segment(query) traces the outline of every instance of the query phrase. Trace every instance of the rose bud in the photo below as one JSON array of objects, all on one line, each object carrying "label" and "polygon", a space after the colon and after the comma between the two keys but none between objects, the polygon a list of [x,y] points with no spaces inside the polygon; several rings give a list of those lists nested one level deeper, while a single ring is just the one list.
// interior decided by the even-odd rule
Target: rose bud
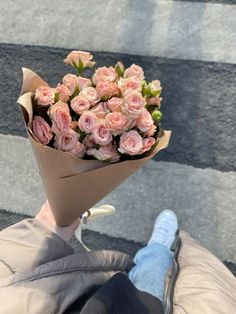
[{"label": "rose bud", "polygon": [[117,77],[117,76],[116,72],[114,68],[110,66],[111,67],[104,67],[106,66],[102,67],[97,68],[97,69],[94,74],[92,80],[95,85],[100,81],[106,81],[110,83],[116,81]]},{"label": "rose bud", "polygon": [[156,126],[153,124],[144,134],[144,136],[149,137],[153,136],[155,134],[156,130]]},{"label": "rose bud", "polygon": [[119,112],[114,112],[112,113],[108,113],[105,118],[106,124],[109,129],[116,135],[120,134],[128,128],[130,121],[125,115]]},{"label": "rose bud", "polygon": [[98,119],[104,119],[106,115],[106,111],[107,109],[106,104],[105,102],[101,102],[99,103],[94,107],[90,110],[91,112],[95,114]]},{"label": "rose bud", "polygon": [[78,123],[79,129],[83,132],[87,133],[88,134],[92,133],[93,129],[94,129],[98,122],[98,120],[95,114],[89,111],[84,111],[86,112],[83,112],[79,119]]},{"label": "rose bud", "polygon": [[48,124],[42,117],[38,116],[34,116],[33,123],[32,121],[32,126],[33,132],[35,136],[39,141],[41,143],[45,145],[47,145],[53,137],[51,128],[50,127]]},{"label": "rose bud", "polygon": [[48,115],[49,115],[52,121],[52,130],[55,134],[62,133],[67,133],[70,127],[71,121],[72,121],[69,110],[69,106],[65,103],[60,101],[50,107],[48,111]]},{"label": "rose bud", "polygon": [[127,92],[131,90],[135,90],[141,92],[142,90],[142,86],[141,82],[138,78],[134,77],[130,77],[125,79],[121,78],[120,78],[118,82],[118,86],[121,91],[123,95]]},{"label": "rose bud", "polygon": [[100,97],[97,91],[94,87],[88,87],[84,88],[80,93],[80,96],[84,96],[89,102],[91,106],[95,106],[100,100]]},{"label": "rose bud", "polygon": [[117,97],[113,97],[111,98],[107,101],[107,105],[108,109],[112,112],[121,112],[121,108],[124,102],[123,98]]},{"label": "rose bud", "polygon": [[161,87],[160,82],[159,80],[154,80],[156,81],[153,81],[147,85],[145,92],[146,92],[146,96],[151,97],[155,97],[160,95],[161,91]]},{"label": "rose bud", "polygon": [[120,141],[118,151],[122,153],[123,154],[133,155],[137,155],[141,153],[143,147],[143,143],[142,138],[137,131],[136,131],[133,130],[126,133],[123,133],[120,138]]},{"label": "rose bud", "polygon": [[120,77],[123,75],[124,71],[124,67],[123,63],[119,61],[119,62],[116,63],[115,67],[114,67],[116,72],[119,78]]},{"label": "rose bud", "polygon": [[64,61],[66,64],[70,64],[77,69],[78,73],[79,75],[85,67],[93,67],[95,64],[95,62],[92,62],[93,56],[91,53],[83,51],[73,51],[69,53]]},{"label": "rose bud", "polygon": [[44,106],[48,106],[54,103],[55,94],[55,90],[52,88],[45,86],[41,86],[37,88],[35,94],[35,99],[36,99],[38,104]]},{"label": "rose bud", "polygon": [[67,133],[61,134],[56,134],[55,138],[54,147],[59,150],[64,151],[70,151],[74,149],[78,141],[79,137],[78,133],[70,129],[69,129]]},{"label": "rose bud", "polygon": [[58,84],[55,90],[57,101],[67,102],[69,99],[69,95],[70,97],[71,93],[69,89],[66,85],[60,84]]},{"label": "rose bud", "polygon": [[95,126],[92,133],[92,137],[95,143],[99,145],[105,145],[109,144],[112,140],[112,134],[110,130],[106,127],[106,125],[105,121],[101,121]]},{"label": "rose bud", "polygon": [[143,70],[140,66],[133,64],[131,66],[124,71],[124,78],[132,77],[136,77],[140,80],[143,80],[144,78],[144,74]]},{"label": "rose bud", "polygon": [[116,83],[110,83],[106,81],[99,81],[96,86],[96,89],[98,93],[102,100],[106,100],[111,97],[117,95],[119,95],[120,91]]},{"label": "rose bud", "polygon": [[154,110],[152,114],[152,116],[153,120],[159,122],[160,121],[162,117],[162,113],[158,110]]},{"label": "rose bud", "polygon": [[80,91],[87,87],[90,87],[92,84],[91,80],[80,76],[78,77],[77,78],[77,83],[79,91]]},{"label": "rose bud", "polygon": [[152,147],[156,142],[155,138],[151,137],[143,139],[143,148],[140,154],[142,154],[147,151],[151,149]]},{"label": "rose bud", "polygon": [[154,97],[152,97],[147,99],[147,105],[154,105],[160,108],[161,104],[162,98],[158,96]]},{"label": "rose bud", "polygon": [[138,91],[130,91],[126,93],[124,97],[124,101],[123,112],[130,118],[137,118],[140,113],[141,115],[141,113],[144,108],[145,104],[145,100],[142,96]]},{"label": "rose bud", "polygon": [[90,106],[90,104],[87,98],[83,96],[79,95],[79,96],[74,97],[71,102],[71,107],[74,111],[80,115],[85,111],[89,110]]},{"label": "rose bud", "polygon": [[148,111],[148,110],[144,108],[140,115],[138,117],[136,124],[137,128],[141,131],[144,132],[148,131],[153,124],[154,123],[153,120],[152,116]]},{"label": "rose bud", "polygon": [[70,91],[71,95],[75,93],[78,89],[78,80],[77,82],[78,77],[76,75],[70,74],[68,74],[63,77],[63,82],[66,87],[67,85],[67,87]]}]

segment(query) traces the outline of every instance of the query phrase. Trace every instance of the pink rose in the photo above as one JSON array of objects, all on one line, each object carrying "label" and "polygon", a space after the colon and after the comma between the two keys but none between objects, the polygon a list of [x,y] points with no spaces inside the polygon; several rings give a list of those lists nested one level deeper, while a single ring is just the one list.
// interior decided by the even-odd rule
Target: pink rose
[{"label": "pink rose", "polygon": [[77,82],[79,90],[80,91],[85,88],[88,87],[90,87],[92,84],[91,80],[80,76],[78,77],[77,78]]},{"label": "pink rose", "polygon": [[147,151],[151,149],[152,147],[156,142],[155,138],[151,137],[143,139],[143,148],[140,154],[142,154]]},{"label": "pink rose", "polygon": [[52,130],[55,134],[60,133],[67,133],[70,127],[71,122],[72,120],[70,114],[68,105],[65,103],[60,101],[56,103],[49,108],[48,113],[52,121]]},{"label": "pink rose", "polygon": [[83,96],[88,99],[89,102],[91,106],[95,106],[97,102],[98,103],[100,101],[100,97],[95,88],[91,87],[87,87],[83,89],[80,93],[81,96]]},{"label": "pink rose", "polygon": [[75,146],[74,149],[73,149],[69,152],[71,153],[75,156],[79,158],[83,158],[85,153],[85,148],[84,144],[83,144],[78,141]]},{"label": "pink rose", "polygon": [[124,102],[122,98],[117,97],[113,97],[107,101],[107,105],[108,109],[112,112],[121,112],[121,108]]},{"label": "pink rose", "polygon": [[35,94],[35,99],[37,99],[37,103],[43,106],[48,106],[54,103],[55,92],[54,89],[46,86],[41,86],[37,88]]},{"label": "pink rose", "polygon": [[106,154],[110,156],[110,161],[111,163],[118,162],[120,158],[120,156],[115,148],[110,144],[109,145],[103,146],[100,147],[99,152],[102,154]]},{"label": "pink rose", "polygon": [[147,104],[150,105],[155,105],[159,107],[161,106],[161,104],[162,98],[158,96],[154,97],[152,97],[147,99]]},{"label": "pink rose", "polygon": [[79,137],[78,133],[70,129],[66,132],[68,133],[60,134],[56,134],[55,138],[54,147],[59,150],[64,151],[70,151],[74,149],[78,141]]},{"label": "pink rose", "polygon": [[105,121],[101,121],[94,127],[92,135],[93,139],[95,143],[101,145],[105,145],[109,144],[112,140],[112,134],[110,130],[106,127]]},{"label": "pink rose", "polygon": [[88,134],[91,133],[92,133],[93,129],[94,129],[98,122],[98,120],[95,114],[89,111],[84,111],[86,112],[83,112],[79,119],[78,124],[80,130]]},{"label": "pink rose", "polygon": [[91,110],[90,111],[94,113],[98,119],[104,119],[106,115],[106,111],[107,109],[106,104],[105,102],[101,102],[99,103]]},{"label": "pink rose", "polygon": [[144,74],[143,70],[140,66],[133,64],[131,66],[124,71],[124,76],[125,78],[130,77],[136,77],[141,80],[145,79],[144,78]]},{"label": "pink rose", "polygon": [[110,66],[111,67],[105,67],[105,66],[97,69],[94,74],[92,80],[95,85],[99,82],[97,81],[106,81],[110,83],[116,81],[117,77],[117,75],[114,68]]},{"label": "pink rose", "polygon": [[154,135],[156,131],[156,126],[153,124],[144,134],[144,136],[150,137]]},{"label": "pink rose", "polygon": [[145,107],[138,117],[136,124],[137,128],[141,131],[144,132],[148,131],[150,128],[154,123],[154,122],[151,115]]},{"label": "pink rose", "polygon": [[144,108],[145,104],[145,100],[142,96],[138,91],[130,91],[126,93],[124,97],[124,103],[123,112],[131,118],[135,118],[139,115],[140,115]]},{"label": "pink rose", "polygon": [[136,77],[128,77],[130,78],[125,78],[127,79],[120,78],[118,82],[118,86],[120,89],[123,95],[128,91],[133,90],[135,90],[141,92],[142,90],[142,85],[140,80]]},{"label": "pink rose", "polygon": [[95,62],[92,62],[93,56],[91,53],[83,51],[73,51],[69,53],[64,61],[67,64],[71,64],[71,65],[75,64],[78,68],[80,66],[80,62],[82,63],[83,67],[90,67],[94,66]]},{"label": "pink rose", "polygon": [[86,148],[90,148],[94,147],[95,143],[91,134],[90,135],[86,135],[83,141],[83,145],[84,144]]},{"label": "pink rose", "polygon": [[131,129],[135,126],[137,122],[137,118],[132,118],[134,119],[127,117],[129,118],[129,122],[127,126],[127,129]]},{"label": "pink rose", "polygon": [[106,81],[99,81],[96,86],[96,89],[99,95],[102,99],[106,99],[112,97],[114,95],[119,95],[119,89],[116,83],[110,83]]},{"label": "pink rose", "polygon": [[88,100],[88,99],[83,96],[79,96],[81,95],[74,97],[71,102],[71,107],[74,111],[80,115],[85,111],[89,110],[90,106],[90,104]]},{"label": "pink rose", "polygon": [[34,118],[32,124],[33,132],[35,136],[39,141],[41,143],[45,145],[47,145],[53,137],[51,128],[50,127],[48,124],[42,117],[38,116],[34,116]]},{"label": "pink rose", "polygon": [[74,92],[78,89],[78,80],[77,82],[78,77],[76,75],[70,74],[68,74],[63,77],[63,82],[66,87],[67,85],[67,87],[70,91],[71,95],[75,93]]},{"label": "pink rose", "polygon": [[122,134],[120,138],[120,142],[118,150],[119,151],[123,154],[133,155],[137,155],[141,153],[143,146],[142,138],[137,131],[132,130],[132,131],[127,132]]},{"label": "pink rose", "polygon": [[71,93],[68,87],[62,84],[58,84],[55,90],[55,91],[58,96],[58,100],[63,102],[67,102],[69,99],[69,95],[70,97]]},{"label": "pink rose", "polygon": [[96,159],[102,161],[110,161],[111,163],[118,162],[120,158],[119,154],[118,154],[116,149],[110,144],[109,145],[101,146],[99,149],[95,149],[95,148],[87,150],[87,155],[91,155],[92,156]]},{"label": "pink rose", "polygon": [[114,112],[112,113],[108,113],[105,118],[106,124],[109,129],[114,132],[114,135],[117,135],[125,131],[130,122],[130,120],[123,114],[119,112]]}]

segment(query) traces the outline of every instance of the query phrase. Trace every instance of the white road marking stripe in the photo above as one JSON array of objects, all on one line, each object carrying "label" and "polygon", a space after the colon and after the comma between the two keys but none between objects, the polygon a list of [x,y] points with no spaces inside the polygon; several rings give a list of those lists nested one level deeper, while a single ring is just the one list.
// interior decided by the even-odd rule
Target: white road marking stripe
[{"label": "white road marking stripe", "polygon": [[118,6],[116,0],[106,1],[100,0],[96,1],[90,0],[85,1],[79,0],[71,0],[69,4],[55,0],[48,0],[32,4],[30,0],[15,1],[11,0],[6,7],[4,0],[0,0],[1,11],[0,20],[1,31],[0,36],[0,42],[40,45],[46,45],[52,47],[77,48],[87,50],[117,52],[173,58],[190,59],[236,63],[236,51],[235,47],[236,29],[236,6],[231,5],[193,2],[183,2],[163,0],[149,1],[133,1],[120,0]]}]

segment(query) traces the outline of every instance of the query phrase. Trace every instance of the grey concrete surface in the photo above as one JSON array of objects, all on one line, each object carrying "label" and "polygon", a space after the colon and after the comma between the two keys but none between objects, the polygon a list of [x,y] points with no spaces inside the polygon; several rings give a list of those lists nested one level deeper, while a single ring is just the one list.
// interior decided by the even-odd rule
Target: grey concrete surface
[{"label": "grey concrete surface", "polygon": [[[101,203],[108,203],[117,207],[117,211],[113,217],[105,217],[97,221],[90,223],[87,227],[92,230],[115,237],[119,237],[145,243],[150,235],[155,218],[162,209],[171,208],[176,212],[179,218],[180,227],[188,231],[208,248],[222,259],[228,259],[236,262],[235,232],[236,220],[236,210],[235,206],[236,200],[236,172],[222,172],[210,169],[200,169],[172,162],[151,161],[101,201]],[[0,187],[0,207],[15,212],[34,215],[40,207],[45,198],[41,183],[28,139],[16,136],[6,135],[0,135],[1,158],[0,169],[1,176]]]},{"label": "grey concrete surface", "polygon": [[163,0],[132,1],[120,0],[118,6],[116,0],[107,1],[101,0],[71,0],[68,4],[61,0],[45,0],[38,2],[33,2],[29,0],[11,0],[7,2],[0,0],[0,23],[1,30],[0,37],[0,42],[53,46],[54,47],[78,48],[88,50],[117,52],[173,58],[192,59],[236,63],[235,41],[236,35],[236,6],[231,5],[192,1],[188,2]]},{"label": "grey concrete surface", "polygon": [[[236,170],[236,139],[235,135],[236,129],[235,119],[236,113],[235,101],[236,97],[235,81],[236,73],[236,65],[221,63],[170,59],[154,57],[146,57],[107,53],[93,53],[98,66],[115,64],[120,59],[128,66],[133,63],[143,66],[147,80],[160,79],[163,86],[163,97],[162,110],[163,114],[162,127],[173,131],[169,149],[161,152],[157,159],[176,162],[201,167],[208,167],[225,171]],[[25,128],[18,109],[15,103],[20,91],[22,74],[21,70],[22,66],[31,68],[43,77],[51,86],[55,86],[70,69],[63,64],[62,60],[67,54],[69,50],[44,47],[38,47],[0,44],[0,64],[1,70],[0,91],[0,133],[26,136]]]}]

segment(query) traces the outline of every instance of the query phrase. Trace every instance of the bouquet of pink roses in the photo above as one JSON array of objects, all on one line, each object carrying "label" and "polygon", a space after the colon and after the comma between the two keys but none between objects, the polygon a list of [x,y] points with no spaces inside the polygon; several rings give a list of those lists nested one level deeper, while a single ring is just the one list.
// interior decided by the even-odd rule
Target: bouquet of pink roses
[{"label": "bouquet of pink roses", "polygon": [[[127,159],[131,156],[139,156],[151,149],[155,145],[159,129],[159,122],[161,117],[160,106],[161,100],[160,96],[161,90],[160,82],[156,80],[148,84],[144,79],[144,73],[142,68],[134,64],[125,70],[122,63],[118,62],[115,67],[101,67],[96,69],[91,79],[71,74],[64,75],[63,84],[58,84],[56,88],[40,86],[36,89],[33,125],[33,132],[35,136],[42,144],[49,145],[59,150],[69,152],[78,157],[86,159],[90,156],[102,161],[116,162],[122,159]],[[96,63],[92,61],[92,56],[89,52],[72,51],[64,61],[74,67],[80,75],[84,67],[91,67]]]},{"label": "bouquet of pink roses", "polygon": [[24,69],[24,76],[22,94],[18,101],[21,105],[24,119],[36,159],[38,164],[44,187],[56,220],[58,224],[63,225],[69,223],[88,209],[129,176],[161,149],[168,145],[170,132],[161,130],[160,125],[161,114],[160,110],[161,96],[160,98],[161,88],[160,81],[156,80],[149,83],[145,81],[143,69],[139,66],[134,64],[125,69],[123,64],[119,62],[113,67],[98,67],[89,79],[81,76],[82,71],[87,67],[91,68],[96,64],[92,60],[93,56],[89,52],[73,51],[63,60],[74,67],[78,73],[65,75],[60,83],[54,88],[50,86],[30,70]]}]

